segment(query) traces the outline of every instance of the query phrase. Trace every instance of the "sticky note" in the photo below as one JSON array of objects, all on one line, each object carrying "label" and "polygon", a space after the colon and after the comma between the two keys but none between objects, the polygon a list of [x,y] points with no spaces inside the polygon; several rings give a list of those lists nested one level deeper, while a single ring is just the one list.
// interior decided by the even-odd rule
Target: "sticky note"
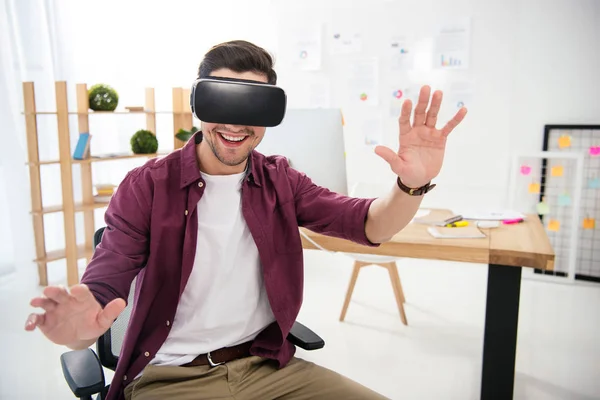
[{"label": "sticky note", "polygon": [[343,126],[345,126],[345,120],[343,114],[341,114],[342,127]]},{"label": "sticky note", "polygon": [[540,215],[544,215],[549,214],[550,210],[550,209],[549,205],[545,202],[542,201],[536,205],[537,213]]},{"label": "sticky note", "polygon": [[530,174],[531,170],[531,167],[527,165],[522,165],[520,169],[521,174],[526,176]]},{"label": "sticky note", "polygon": [[567,194],[561,194],[558,198],[558,205],[561,206],[570,206],[571,204],[571,199],[569,195]]},{"label": "sticky note", "polygon": [[567,148],[571,146],[571,136],[567,135],[561,135],[558,140],[558,144],[559,148],[564,149],[562,148]]},{"label": "sticky note", "polygon": [[540,191],[540,184],[538,183],[533,183],[529,184],[529,193],[536,194],[538,194]]},{"label": "sticky note", "polygon": [[591,218],[584,218],[583,223],[583,229],[595,229],[595,219]]},{"label": "sticky note", "polygon": [[600,156],[600,146],[592,146],[589,148],[589,152],[590,156]]},{"label": "sticky note", "polygon": [[555,232],[559,231],[560,227],[560,223],[558,220],[550,219],[548,223],[548,230]]},{"label": "sticky note", "polygon": [[564,170],[563,166],[553,166],[551,170],[551,176],[556,177],[562,177],[564,172]]},{"label": "sticky note", "polygon": [[596,177],[597,178],[591,178],[588,182],[588,187],[591,189],[600,189],[600,178]]}]

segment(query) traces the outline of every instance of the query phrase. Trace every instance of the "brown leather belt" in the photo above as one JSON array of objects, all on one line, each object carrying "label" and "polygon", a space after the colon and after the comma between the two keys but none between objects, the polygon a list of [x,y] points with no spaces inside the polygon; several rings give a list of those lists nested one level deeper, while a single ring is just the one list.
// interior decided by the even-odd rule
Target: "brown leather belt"
[{"label": "brown leather belt", "polygon": [[251,356],[250,351],[253,342],[249,341],[232,347],[226,347],[204,354],[198,356],[190,362],[181,366],[185,367],[189,367],[210,365],[211,368],[234,360]]}]

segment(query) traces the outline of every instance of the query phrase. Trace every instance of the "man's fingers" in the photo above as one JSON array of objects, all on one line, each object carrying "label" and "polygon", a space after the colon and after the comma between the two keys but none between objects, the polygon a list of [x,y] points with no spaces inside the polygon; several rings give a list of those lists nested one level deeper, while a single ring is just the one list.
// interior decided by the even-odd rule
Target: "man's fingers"
[{"label": "man's fingers", "polygon": [[385,160],[391,166],[395,164],[398,158],[398,154],[389,148],[384,146],[376,146],[375,149],[375,153]]},{"label": "man's fingers", "polygon": [[51,311],[55,309],[58,303],[57,303],[53,300],[45,298],[39,297],[35,297],[37,298],[32,299],[30,303],[30,305],[34,307],[38,307],[43,309],[47,312]]},{"label": "man's fingers", "polygon": [[98,315],[98,322],[100,326],[104,329],[108,329],[123,310],[125,309],[126,305],[125,301],[119,298],[114,300],[107,304],[104,308]]},{"label": "man's fingers", "polygon": [[83,284],[78,284],[71,287],[70,290],[71,295],[78,301],[83,302],[90,299],[91,298],[93,298],[93,296],[87,285]]},{"label": "man's fingers", "polygon": [[25,326],[25,330],[30,331],[31,331],[35,330],[36,326],[40,326],[41,328],[45,322],[45,314],[39,314],[31,313],[27,319]]},{"label": "man's fingers", "polygon": [[450,121],[446,124],[442,130],[442,136],[447,137],[458,124],[463,120],[467,113],[467,109],[463,106]]},{"label": "man's fingers", "polygon": [[412,100],[407,100],[403,102],[401,113],[399,118],[399,122],[400,134],[405,134],[409,132],[411,128],[410,120],[410,116],[412,111]]},{"label": "man's fingers", "polygon": [[64,286],[48,286],[43,290],[43,294],[48,298],[60,304],[65,302],[69,300],[69,294]]},{"label": "man's fingers", "polygon": [[427,84],[421,88],[419,97],[418,102],[415,108],[414,118],[413,122],[413,126],[417,126],[425,124],[427,114],[426,113],[429,102],[431,89]]},{"label": "man's fingers", "polygon": [[426,123],[425,123],[428,127],[435,128],[437,121],[437,117],[440,109],[443,96],[443,92],[438,90],[439,91],[435,91],[432,97],[432,101],[428,112],[427,113]]}]

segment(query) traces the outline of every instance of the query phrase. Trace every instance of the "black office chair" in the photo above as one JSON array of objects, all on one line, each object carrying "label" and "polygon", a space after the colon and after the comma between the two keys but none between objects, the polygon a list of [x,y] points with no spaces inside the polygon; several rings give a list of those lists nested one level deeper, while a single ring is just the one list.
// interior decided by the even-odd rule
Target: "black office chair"
[{"label": "black office chair", "polygon": [[[61,365],[66,381],[76,397],[85,400],[92,400],[92,395],[97,394],[96,400],[101,400],[105,399],[109,386],[105,382],[103,367],[115,371],[123,340],[130,319],[135,283],[134,279],[126,308],[113,323],[110,329],[97,340],[95,353],[92,349],[70,351],[61,355]],[[296,346],[308,350],[316,350],[324,347],[324,341],[315,333],[300,323],[295,322],[287,339]],[[94,237],[94,248],[100,243],[105,227],[96,231]]]}]

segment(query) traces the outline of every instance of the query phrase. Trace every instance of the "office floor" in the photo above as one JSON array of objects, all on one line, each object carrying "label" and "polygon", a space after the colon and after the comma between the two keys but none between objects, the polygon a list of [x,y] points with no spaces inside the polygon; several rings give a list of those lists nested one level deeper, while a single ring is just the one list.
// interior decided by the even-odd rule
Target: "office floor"
[{"label": "office floor", "polygon": [[[394,399],[478,399],[479,393],[487,269],[477,265],[406,259],[398,264],[407,300],[406,310],[410,326],[401,325],[386,271],[373,266],[361,272],[345,323],[337,322],[350,275],[352,261],[342,256],[308,250],[305,255],[306,265],[305,299],[299,320],[318,332],[326,340],[326,348],[313,352],[299,351],[298,355],[340,372]],[[600,399],[600,285],[562,285],[532,280],[529,273],[525,273],[522,286],[516,373],[515,399],[556,400],[560,399],[579,400]],[[66,399],[73,398],[62,376],[59,357],[65,349],[50,343],[38,332],[32,334],[22,331],[25,319],[30,310],[27,301],[41,290],[35,284],[35,277],[24,275],[0,281],[0,308],[3,316],[0,328],[0,399]],[[50,273],[57,284],[61,279],[61,272],[55,269]]]}]

